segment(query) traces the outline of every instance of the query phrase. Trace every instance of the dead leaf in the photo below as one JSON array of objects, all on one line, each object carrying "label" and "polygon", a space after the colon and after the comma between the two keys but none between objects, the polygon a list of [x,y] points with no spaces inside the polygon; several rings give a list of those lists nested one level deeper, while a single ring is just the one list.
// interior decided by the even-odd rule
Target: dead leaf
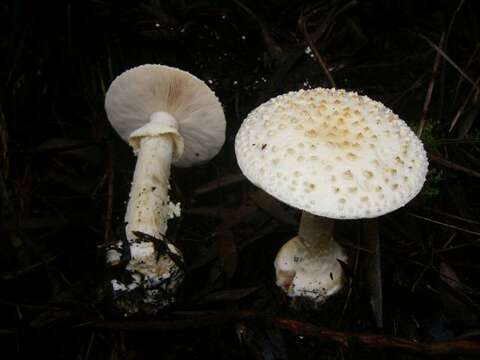
[{"label": "dead leaf", "polygon": [[258,287],[251,287],[247,288],[217,291],[206,295],[200,302],[203,304],[207,303],[228,302],[237,301],[242,299],[248,296],[260,288]]},{"label": "dead leaf", "polygon": [[467,305],[463,287],[455,271],[446,263],[442,261],[439,268],[439,277],[447,286],[440,287],[440,295],[444,308],[444,312],[448,320],[449,320],[457,325],[472,327],[470,326],[478,326],[478,317]]},{"label": "dead leaf", "polygon": [[209,182],[200,186],[195,190],[195,194],[198,195],[204,194],[227,186],[235,184],[246,179],[244,175],[240,173],[236,173],[232,174],[229,174],[222,177]]},{"label": "dead leaf", "polygon": [[240,321],[236,326],[237,337],[242,345],[245,353],[244,357],[249,359],[270,360],[287,360],[287,356],[285,343],[282,334],[279,329],[262,329],[252,324],[248,324]]},{"label": "dead leaf", "polygon": [[284,207],[281,202],[277,200],[273,197],[265,192],[260,190],[250,192],[249,194],[251,198],[258,207],[265,211],[273,217],[281,222],[289,224],[294,226],[298,226],[298,222]]},{"label": "dead leaf", "polygon": [[455,289],[461,289],[461,283],[458,277],[455,272],[449,265],[444,262],[441,262],[440,265],[439,271],[441,280],[443,281],[452,288]]},{"label": "dead leaf", "polygon": [[222,266],[225,273],[229,278],[233,277],[237,267],[238,261],[238,257],[237,246],[236,246],[233,233],[228,226],[223,224],[218,227],[217,234],[217,248],[219,257],[221,261]]}]

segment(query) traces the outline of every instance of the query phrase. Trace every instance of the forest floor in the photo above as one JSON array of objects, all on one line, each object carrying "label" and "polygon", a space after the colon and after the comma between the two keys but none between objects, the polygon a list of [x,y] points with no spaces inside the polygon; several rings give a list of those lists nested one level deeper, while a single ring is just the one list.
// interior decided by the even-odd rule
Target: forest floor
[{"label": "forest floor", "polygon": [[[65,1],[41,2],[9,0],[0,5],[0,211],[0,340],[3,358],[94,359],[297,359],[385,359],[409,359],[441,355],[457,360],[480,357],[480,195],[480,103],[480,11],[477,1],[364,1],[328,0],[320,1],[252,0],[211,1]],[[362,220],[337,222],[335,236],[349,252],[346,289],[315,311],[293,305],[275,285],[273,261],[280,246],[296,234],[300,213],[267,195],[243,178],[235,160],[234,137],[246,115],[266,100],[289,91],[319,87],[351,89],[383,103],[404,119],[423,141],[431,163],[423,191],[405,207],[378,219],[383,279],[383,314],[370,305]],[[105,247],[124,236],[123,218],[135,162],[132,151],[111,128],[104,110],[105,92],[112,80],[124,70],[145,63],[165,64],[187,70],[206,82],[215,92],[225,109],[228,139],[216,159],[200,167],[172,170],[172,198],[182,203],[182,216],[170,222],[168,236],[184,253],[188,275],[174,305],[154,315],[139,314],[127,318],[113,307],[108,288],[109,270],[105,264]],[[376,326],[380,315],[384,327]]]}]

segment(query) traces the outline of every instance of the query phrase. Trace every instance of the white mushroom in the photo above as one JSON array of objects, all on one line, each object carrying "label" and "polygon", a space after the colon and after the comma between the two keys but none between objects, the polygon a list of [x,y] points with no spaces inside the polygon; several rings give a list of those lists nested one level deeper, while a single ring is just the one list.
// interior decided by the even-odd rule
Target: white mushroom
[{"label": "white mushroom", "polygon": [[236,137],[235,148],[238,164],[243,172],[250,181],[278,199],[303,211],[298,236],[286,243],[279,252],[275,261],[277,283],[290,297],[306,297],[319,304],[342,288],[342,267],[337,260],[346,261],[348,257],[332,237],[334,219],[352,219],[377,217],[403,206],[418,194],[425,180],[428,164],[426,153],[421,142],[404,122],[390,110],[380,103],[355,93],[342,90],[316,88],[305,91],[291,92],[272,99],[261,105],[251,112],[243,123]]},{"label": "white mushroom", "polygon": [[[135,171],[125,217],[127,242],[129,247],[130,259],[126,269],[131,274],[132,282],[127,285],[116,279],[112,281],[113,288],[122,291],[130,291],[137,288],[145,290],[144,302],[162,307],[171,301],[171,296],[183,280],[183,273],[178,263],[182,258],[180,251],[166,239],[167,221],[171,218],[180,214],[179,204],[172,204],[168,195],[171,164],[183,167],[205,162],[214,157],[220,151],[225,139],[225,119],[222,107],[215,95],[204,82],[185,71],[162,65],[144,65],[125,71],[113,81],[106,94],[105,105],[108,118],[117,133],[131,145],[137,157]],[[107,261],[115,265],[120,259],[119,251],[123,245],[119,244],[117,249],[111,249],[107,255]]]}]

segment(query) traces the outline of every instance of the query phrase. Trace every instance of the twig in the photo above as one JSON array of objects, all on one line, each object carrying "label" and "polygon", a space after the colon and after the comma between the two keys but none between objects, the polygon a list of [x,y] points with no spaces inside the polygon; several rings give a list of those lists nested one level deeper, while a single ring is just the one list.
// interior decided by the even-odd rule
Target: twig
[{"label": "twig", "polygon": [[453,214],[448,213],[438,209],[434,208],[425,207],[425,209],[432,212],[445,217],[471,224],[476,225],[480,225],[480,222],[472,219],[465,218],[461,216]]},{"label": "twig", "polygon": [[6,122],[5,117],[3,113],[1,103],[0,105],[0,169],[4,175],[5,179],[8,179],[9,169],[8,148],[8,134]]},{"label": "twig", "polygon": [[352,267],[352,276],[348,277],[348,289],[341,312],[336,324],[336,328],[340,327],[340,326],[343,321],[345,314],[350,302],[352,296],[353,290],[353,279],[356,278],[358,272],[360,255],[360,246],[362,238],[359,232],[357,232],[357,239],[356,244],[352,247],[355,249],[353,258]]},{"label": "twig", "polygon": [[[434,268],[434,263],[433,265],[434,259],[434,253],[433,248],[429,247],[429,263],[428,265],[423,267],[415,281],[412,284],[410,290],[413,294],[415,292],[417,287],[423,279],[429,268]],[[441,274],[440,270],[438,274]]]},{"label": "twig", "polygon": [[476,171],[455,163],[451,161],[445,159],[440,156],[435,154],[430,153],[429,152],[428,157],[430,161],[451,169],[454,170],[459,171],[471,176],[476,177],[480,177],[480,173]]},{"label": "twig", "polygon": [[216,179],[200,186],[195,190],[195,195],[199,195],[207,193],[218,189],[227,186],[232,185],[241,181],[245,180],[245,176],[240,173],[230,174],[225,176],[221,178]]},{"label": "twig", "polygon": [[480,139],[476,138],[464,139],[461,140],[457,139],[441,138],[443,139],[434,140],[434,144],[435,143],[439,145],[449,145],[468,144],[475,144],[480,143]]},{"label": "twig", "polygon": [[[450,21],[445,34],[445,38],[444,49],[448,48],[451,33],[458,14],[463,6],[466,0],[459,0],[457,7],[451,16]],[[458,93],[459,88],[462,82],[462,78],[460,75],[455,89],[452,93],[454,94],[450,101],[450,105],[456,104]],[[465,72],[469,67],[473,58],[476,56],[474,55],[478,49],[478,43],[470,58],[467,62],[466,66],[463,68]],[[445,71],[442,72],[445,73]]]},{"label": "twig", "polygon": [[458,5],[451,17],[446,34],[446,42],[448,45],[448,41],[450,37],[450,34],[456,19],[456,17],[463,6],[465,0],[460,0]]},{"label": "twig", "polygon": [[239,0],[230,0],[234,3],[249,15],[258,25],[262,34],[263,39],[268,51],[273,58],[278,58],[282,53],[282,49],[272,37],[268,28],[262,20],[248,7]]},{"label": "twig", "polygon": [[43,260],[39,262],[37,262],[29,266],[23,268],[16,271],[10,272],[3,275],[1,276],[2,280],[12,280],[18,277],[29,273],[42,266],[44,266],[52,262],[58,258],[58,255],[54,255],[50,257]]},{"label": "twig", "polygon": [[378,349],[390,349],[398,351],[434,356],[458,354],[480,355],[480,341],[454,340],[430,343],[423,343],[392,336],[358,332],[345,332],[317,326],[291,319],[263,314],[253,311],[240,311],[238,312],[219,312],[193,317],[188,319],[154,320],[103,321],[94,322],[89,325],[102,329],[132,331],[171,331],[206,327],[246,320],[257,320],[268,324],[272,324],[297,336],[309,337],[327,343],[334,343],[345,348],[357,344],[367,348]]},{"label": "twig", "polygon": [[463,249],[467,247],[478,245],[480,245],[480,239],[475,240],[475,241],[458,245],[454,246],[446,247],[445,246],[440,249],[434,250],[435,253],[440,253],[452,251],[460,249]]},{"label": "twig", "polygon": [[465,79],[477,89],[477,91],[480,91],[479,87],[452,59],[440,48],[429,39],[425,36],[421,34],[418,34],[418,36],[425,40],[427,43],[443,56],[447,62],[449,62],[451,66],[455,68]]},{"label": "twig", "polygon": [[[480,44],[477,44],[469,57],[469,58],[464,68],[464,71],[466,71],[470,68],[472,64],[474,64],[478,56],[478,52],[480,49]],[[458,97],[459,93],[460,85],[461,87],[463,80],[463,78],[460,73],[455,89],[453,92],[454,94],[452,102],[452,104],[456,104],[456,101]]]},{"label": "twig", "polygon": [[[437,52],[434,63],[430,82],[428,87],[426,96],[425,101],[423,106],[419,129],[418,130],[417,135],[421,138],[423,130],[425,126],[427,118],[427,115],[431,100],[434,86],[435,84],[435,80],[438,70],[440,64],[441,56],[440,52]],[[439,44],[439,48],[443,48],[444,43],[445,39],[445,33],[442,33]]]},{"label": "twig", "polygon": [[42,153],[51,152],[63,152],[76,150],[81,149],[88,147],[100,146],[103,145],[103,141],[87,141],[89,142],[84,142],[72,145],[68,145],[48,146],[44,146],[40,145],[39,147],[34,150],[34,152]]},{"label": "twig", "polygon": [[407,213],[411,216],[430,222],[449,228],[473,235],[480,236],[480,233],[453,225],[438,221],[412,213]]},{"label": "twig", "polygon": [[299,20],[299,25],[304,36],[307,42],[315,57],[319,63],[323,70],[326,76],[330,83],[331,87],[335,88],[336,86],[335,82],[329,70],[327,65],[324,61],[317,48],[309,33],[308,32],[306,23],[308,18],[301,13]]},{"label": "twig", "polygon": [[1,202],[0,209],[0,215],[2,215],[2,223],[8,217],[14,220],[16,229],[18,227],[18,220],[16,216],[13,204],[11,202],[9,194],[7,188],[5,179],[2,173],[0,171],[0,198]]},{"label": "twig", "polygon": [[366,219],[363,223],[364,243],[365,247],[369,249],[371,253],[364,254],[367,261],[364,262],[365,266],[365,275],[367,284],[366,285],[369,291],[370,303],[373,313],[376,325],[380,328],[383,328],[383,303],[382,280],[381,262],[380,241],[378,229],[378,223],[376,219]]},{"label": "twig", "polygon": [[107,202],[106,211],[105,224],[104,243],[107,244],[111,242],[112,217],[113,201],[114,172],[114,154],[112,142],[108,142],[107,147],[108,160],[107,175],[108,182],[107,193]]},{"label": "twig", "polygon": [[[475,95],[479,92],[478,88],[472,87],[469,93],[455,115],[451,123],[448,131],[451,132],[457,123],[459,119],[464,112],[465,109],[470,102],[473,96]],[[478,77],[475,83],[477,86],[480,80],[480,77]]]}]

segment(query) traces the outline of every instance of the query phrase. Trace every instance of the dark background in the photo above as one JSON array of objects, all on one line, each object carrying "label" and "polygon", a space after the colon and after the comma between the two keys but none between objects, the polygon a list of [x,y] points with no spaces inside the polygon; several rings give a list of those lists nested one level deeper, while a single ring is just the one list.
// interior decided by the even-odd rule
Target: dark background
[{"label": "dark background", "polygon": [[[106,286],[109,274],[104,265],[104,246],[123,236],[123,217],[135,160],[130,148],[112,131],[103,109],[104,94],[113,78],[128,68],[145,63],[160,63],[187,70],[208,83],[223,104],[227,120],[227,140],[221,153],[206,166],[172,171],[172,197],[182,202],[183,216],[169,224],[169,237],[184,251],[189,273],[174,307],[151,316],[138,314],[136,320],[194,319],[212,311],[250,311],[289,318],[338,330],[393,335],[421,342],[476,338],[479,333],[479,178],[480,158],[478,116],[479,111],[480,15],[477,1],[284,1],[40,1],[11,0],[0,3],[0,338],[2,358],[97,359],[185,358],[194,359],[353,359],[414,358],[394,350],[370,349],[355,343],[346,348],[299,336],[257,320],[222,321],[212,326],[193,320],[187,328],[164,331],[127,331],[99,328],[100,321],[122,319],[122,314],[114,311]],[[295,234],[298,213],[265,195],[239,176],[233,149],[234,134],[249,111],[273,96],[301,88],[332,87],[329,75],[337,87],[360,92],[389,106],[421,134],[431,161],[427,182],[421,194],[406,207],[379,219],[384,279],[385,328],[377,329],[365,287],[361,220],[337,223],[336,236],[350,254],[348,289],[317,311],[294,308],[274,285],[273,259],[280,246]]]}]

